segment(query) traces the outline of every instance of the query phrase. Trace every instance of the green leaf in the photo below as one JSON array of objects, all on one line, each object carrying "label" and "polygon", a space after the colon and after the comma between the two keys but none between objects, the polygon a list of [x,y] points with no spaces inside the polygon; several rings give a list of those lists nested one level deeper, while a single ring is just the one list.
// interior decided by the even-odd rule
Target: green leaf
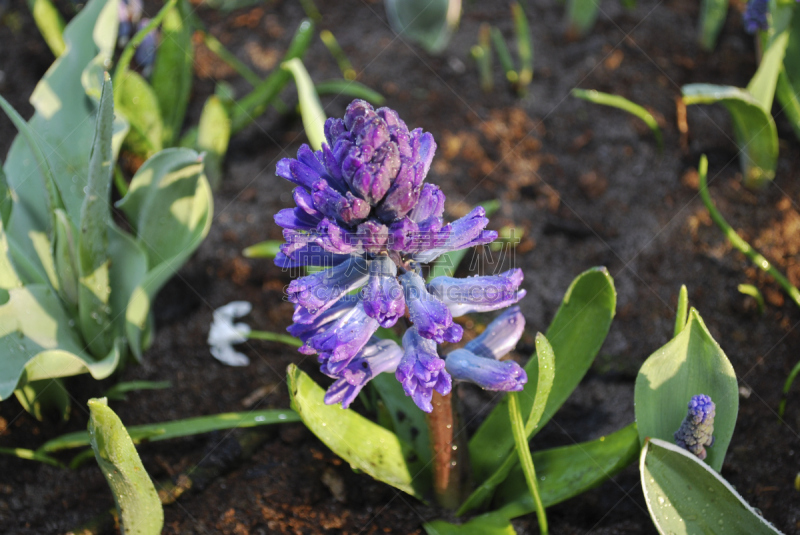
[{"label": "green leaf", "polygon": [[143,164],[131,181],[129,192],[117,205],[125,213],[136,232],[136,239],[146,253],[148,271],[138,287],[132,291],[126,314],[128,342],[135,356],[139,359],[144,348],[143,337],[147,328],[151,302],[160,288],[183,264],[196,249],[208,233],[213,215],[213,202],[210,187],[203,173],[203,161],[196,152],[188,149],[177,148],[163,150]]},{"label": "green leaf", "polygon": [[690,453],[670,443],[657,439],[651,439],[645,444],[640,457],[640,470],[642,487],[650,515],[659,533],[707,534],[711,533],[776,534],[781,533],[760,515],[758,511],[748,505],[729,483]]},{"label": "green leaf", "polygon": [[576,88],[571,91],[573,96],[598,104],[617,108],[627,112],[642,120],[651,130],[656,140],[659,150],[663,150],[663,140],[661,132],[657,122],[650,112],[643,107],[623,97],[606,93],[599,92],[595,90],[585,90]]},{"label": "green leaf", "polygon": [[416,478],[422,467],[419,462],[410,460],[414,455],[410,447],[402,441],[393,433],[367,419],[350,409],[343,409],[337,405],[324,405],[324,390],[307,375],[292,364],[288,367],[287,376],[292,408],[297,411],[306,426],[335,453],[353,466],[375,478],[418,498],[423,500],[423,490],[419,488]]},{"label": "green leaf", "polygon": [[[95,128],[95,118],[102,81],[102,66],[109,63],[115,47],[117,31],[117,1],[90,0],[70,22],[64,32],[64,40],[67,46],[66,52],[56,60],[36,87],[30,100],[36,111],[28,123],[36,141],[45,151],[48,164],[69,218],[78,223],[88,175],[89,159]],[[52,213],[44,201],[46,192],[41,181],[28,178],[44,169],[22,137],[18,136],[13,143],[4,166],[9,184],[19,200],[12,215],[8,230],[18,244],[31,252],[27,233],[32,228],[42,231],[49,230]],[[115,150],[118,149],[126,127],[123,121],[115,125]]]},{"label": "green leaf", "polygon": [[114,99],[117,111],[127,119],[130,125],[130,130],[125,140],[126,147],[136,154],[144,158],[149,158],[162,149],[162,140],[165,136],[164,132],[165,128],[162,119],[157,96],[153,89],[142,76],[134,71],[127,71],[121,76],[116,76],[114,80],[117,84]]},{"label": "green leaf", "polygon": [[24,373],[26,382],[75,375],[88,372],[97,379],[108,377],[115,369],[120,357],[118,351],[113,350],[101,360],[96,360],[85,352],[83,340],[70,325],[72,319],[63,309],[59,298],[52,289],[43,285],[36,284],[8,290],[9,300],[0,307],[0,395],[0,400],[7,399],[17,387]]},{"label": "green leaf", "polygon": [[[289,81],[291,74],[283,69],[276,69],[273,73],[250,93],[237,102],[231,109],[232,133],[236,133],[248,125],[265,111]],[[314,37],[314,23],[310,20],[304,18],[297,30],[283,60],[284,63],[294,58],[302,58]]]},{"label": "green leaf", "polygon": [[[566,400],[589,369],[607,334],[615,311],[616,293],[612,279],[606,268],[594,268],[579,275],[570,286],[546,334],[554,352],[556,374],[539,427],[543,427]],[[478,481],[485,479],[497,469],[514,446],[507,414],[507,400],[497,405],[480,427],[470,442],[470,453],[474,475]],[[530,412],[534,399],[533,391],[538,383],[538,362],[532,358],[525,367],[529,379],[520,397],[522,414]]]},{"label": "green leaf", "polygon": [[393,373],[383,373],[374,377],[370,383],[374,386],[383,402],[392,421],[392,427],[400,440],[412,446],[420,461],[425,467],[425,471],[416,477],[431,477],[429,464],[433,457],[431,448],[429,432],[425,414],[415,405],[412,398],[406,395],[401,384],[396,379]]},{"label": "green leaf", "polygon": [[141,461],[131,439],[119,417],[107,405],[107,399],[89,399],[90,419],[88,425],[92,448],[100,468],[112,491],[120,521],[120,530],[122,534],[130,533],[153,534],[160,533],[163,526],[163,509],[156,490]]},{"label": "green leaf", "polygon": [[48,420],[49,423],[56,423],[68,420],[70,411],[71,399],[62,381],[57,378],[51,379],[26,382],[14,392],[17,399],[26,411],[40,421]]},{"label": "green leaf", "polygon": [[516,392],[509,392],[508,397],[509,417],[515,441],[517,454],[519,458],[520,464],[529,492],[533,499],[535,505],[541,532],[546,535],[548,531],[546,513],[542,503],[535,468],[531,456],[530,449],[520,411]]},{"label": "green leaf", "polygon": [[108,250],[108,227],[111,221],[110,190],[114,163],[112,151],[113,96],[110,79],[106,73],[97,120],[97,126],[91,154],[86,193],[82,205],[78,238],[78,267],[79,275],[78,298],[78,309],[81,331],[91,353],[97,357],[105,356],[113,345],[112,321],[109,301],[111,290],[109,276],[110,256]]},{"label": "green leaf", "polygon": [[682,285],[679,292],[678,303],[676,313],[674,332],[673,336],[677,336],[683,329],[687,323],[688,315],[688,291],[686,286]]},{"label": "green leaf", "polygon": [[687,404],[692,397],[699,394],[710,396],[717,408],[714,425],[715,444],[708,448],[705,462],[715,470],[720,471],[733,433],[738,411],[738,386],[734,370],[724,353],[708,331],[697,311],[692,307],[686,326],[681,333],[648,358],[642,366],[637,377],[635,387],[635,409],[641,445],[648,438],[656,438],[673,442],[673,435],[678,429],[687,413]]},{"label": "green leaf", "polygon": [[3,169],[2,162],[0,162],[0,221],[5,229],[7,227],[13,206],[13,201],[11,191],[8,185],[7,178]]},{"label": "green leaf", "polygon": [[[640,448],[635,424],[631,424],[611,434],[592,441],[536,452],[532,456],[539,479],[539,486],[544,506],[549,507],[578,495],[612,477],[633,462],[637,457]],[[498,509],[498,513],[510,519],[534,512],[535,508],[521,470],[518,466],[499,488],[492,505]]]},{"label": "green leaf", "polygon": [[[796,138],[800,141],[800,98],[797,97],[800,91],[795,91],[784,68],[779,75],[776,87],[776,95],[786,117],[789,121],[795,133]],[[799,34],[800,30],[796,30]]]},{"label": "green leaf", "polygon": [[55,242],[53,246],[53,254],[54,266],[58,281],[58,290],[71,315],[77,317],[78,297],[79,292],[78,288],[79,272],[77,255],[78,251],[78,231],[74,224],[69,220],[65,211],[58,208],[55,212]]},{"label": "green leaf", "polygon": [[566,33],[578,36],[584,36],[592,29],[596,22],[600,7],[600,3],[596,0],[567,0],[566,15],[568,28]]},{"label": "green leaf", "polygon": [[282,63],[281,68],[289,71],[293,75],[297,89],[303,124],[312,150],[321,150],[322,144],[325,140],[324,127],[326,116],[320,102],[312,81],[305,67],[298,57]]},{"label": "green leaf", "polygon": [[[536,390],[533,403],[527,416],[524,431],[526,437],[530,436],[537,428],[545,409],[555,377],[555,356],[550,344],[544,335],[537,333],[536,340],[536,351],[538,366],[538,376]],[[512,451],[506,457],[502,464],[484,481],[478,486],[459,508],[456,514],[460,516],[474,509],[482,507],[490,500],[497,486],[503,482],[517,462],[517,454]],[[509,403],[509,412],[511,407]]]},{"label": "green leaf", "polygon": [[[224,413],[207,416],[196,417],[167,422],[129,426],[127,430],[135,444],[146,441],[152,442],[195,435],[215,431],[238,428],[246,428],[281,423],[299,422],[300,418],[294,411],[282,409],[265,410],[236,413]],[[84,431],[80,431],[63,435],[47,442],[36,451],[47,453],[87,446],[90,442],[90,435]]]},{"label": "green leaf", "polygon": [[800,100],[797,95],[800,91],[800,14],[792,17],[788,41],[783,61],[783,70],[779,76],[776,95],[794,129],[796,137],[800,140]]},{"label": "green leaf", "polygon": [[762,187],[774,178],[778,154],[778,139],[777,130],[773,119],[769,112],[763,109],[761,103],[746,91],[735,87],[706,84],[690,84],[682,87],[683,99],[686,105],[719,103],[725,105],[731,115],[736,141],[739,149],[740,161],[746,187]]},{"label": "green leaf", "polygon": [[231,122],[227,109],[219,97],[213,95],[207,99],[202,111],[198,127],[197,148],[199,152],[205,152],[204,159],[206,172],[212,189],[218,189],[222,179],[222,164],[227,151],[231,133]]},{"label": "green leaf", "polygon": [[784,57],[789,39],[789,27],[791,20],[794,6],[776,6],[771,9],[773,23],[768,32],[763,35],[762,43],[763,51],[758,69],[748,85],[747,90],[760,104],[765,113],[771,113],[772,104],[779,74],[782,69]]},{"label": "green leaf", "polygon": [[45,454],[22,448],[0,448],[0,454],[12,456],[22,459],[39,461],[57,467],[63,467],[61,462]]},{"label": "green leaf", "polygon": [[425,523],[423,527],[428,535],[472,535],[476,534],[495,535],[516,535],[516,532],[508,519],[498,512],[492,512],[479,516],[463,524],[457,525],[441,520],[437,520]]},{"label": "green leaf", "polygon": [[173,385],[168,381],[129,381],[125,382],[121,382],[108,389],[103,396],[109,399],[127,401],[127,393],[132,391],[147,390],[157,390],[170,388]]},{"label": "green leaf", "polygon": [[334,79],[321,82],[315,85],[315,89],[318,95],[331,95],[338,96],[343,95],[354,98],[363,99],[377,106],[381,106],[385,102],[385,98],[381,94],[365,85],[353,80],[339,79]]},{"label": "green leaf", "polygon": [[523,96],[533,77],[533,45],[531,39],[529,25],[527,18],[523,9],[518,2],[512,2],[511,6],[513,19],[515,24],[515,31],[520,62],[518,92]]},{"label": "green leaf", "polygon": [[249,258],[275,258],[280,251],[280,246],[285,242],[278,240],[267,240],[248,247],[242,251],[242,256]]},{"label": "green leaf", "polygon": [[158,102],[158,108],[163,119],[163,131],[161,139],[164,146],[173,146],[180,133],[189,100],[192,83],[194,53],[192,39],[193,30],[189,22],[189,16],[192,11],[184,0],[180,0],[177,4],[166,12],[161,26],[159,43],[150,80]]},{"label": "green leaf", "polygon": [[701,10],[699,24],[699,41],[702,47],[707,51],[711,51],[715,48],[718,36],[724,24],[727,14],[729,0],[701,0]]},{"label": "green leaf", "polygon": [[427,51],[432,54],[441,53],[446,47],[458,26],[461,13],[461,0],[389,0],[385,2],[387,17],[391,27],[397,33],[402,35],[419,44]]},{"label": "green leaf", "polygon": [[28,5],[37,26],[45,41],[55,57],[59,57],[65,51],[66,47],[63,37],[65,25],[63,18],[57,9],[50,0],[28,0]]}]

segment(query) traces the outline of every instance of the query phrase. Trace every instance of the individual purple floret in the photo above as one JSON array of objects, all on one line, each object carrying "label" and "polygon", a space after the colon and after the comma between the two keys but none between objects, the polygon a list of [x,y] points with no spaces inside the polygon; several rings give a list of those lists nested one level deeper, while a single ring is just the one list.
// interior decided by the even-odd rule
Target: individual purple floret
[{"label": "individual purple floret", "polygon": [[[424,183],[437,147],[431,134],[418,129],[410,130],[395,112],[387,108],[376,109],[358,99],[348,106],[343,119],[328,119],[325,124],[325,142],[318,152],[303,144],[295,157],[280,160],[276,173],[294,184],[294,208],[282,210],[274,217],[286,240],[275,260],[281,268],[319,267],[328,268],[293,281],[288,288],[288,299],[296,306],[289,332],[303,342],[300,352],[317,355],[323,372],[336,379],[324,400],[348,406],[367,382],[380,372],[394,372],[406,392],[424,411],[432,411],[431,398],[434,390],[446,396],[452,380],[437,349],[437,343],[460,341],[464,330],[452,318],[469,312],[497,310],[518,301],[523,295],[521,270],[512,270],[497,276],[475,277],[463,281],[441,276],[426,286],[420,266],[447,252],[492,242],[498,233],[485,230],[488,220],[483,208],[477,208],[464,217],[447,225],[443,219],[445,196],[436,185]],[[457,379],[472,380],[493,389],[516,390],[525,382],[524,372],[510,363],[492,362],[483,375],[459,370]],[[503,333],[465,350],[476,358],[486,358],[489,345],[505,354],[519,338],[516,328],[509,327],[508,315],[500,315]],[[402,347],[373,337],[379,327],[393,327],[404,315],[410,322]],[[486,295],[473,297],[479,286]],[[512,316],[525,325],[517,310]]]},{"label": "individual purple floret", "polygon": [[453,316],[457,317],[474,312],[485,312],[507,307],[515,303],[525,296],[525,290],[518,290],[523,278],[522,269],[513,269],[496,276],[475,276],[461,279],[443,276],[433,279],[427,286],[428,291],[448,306]]},{"label": "individual purple floret", "polygon": [[680,427],[674,434],[676,445],[689,451],[702,460],[706,458],[707,453],[704,447],[710,447],[714,444],[713,429],[715,414],[715,404],[708,395],[699,394],[692,397],[688,404],[688,412]]},{"label": "individual purple floret", "polygon": [[760,30],[764,31],[769,28],[768,18],[769,0],[749,0],[747,4],[746,9],[743,15],[743,21],[746,33],[753,34]]},{"label": "individual purple floret", "polygon": [[446,358],[446,369],[454,380],[462,380],[472,382],[487,390],[502,391],[521,391],[527,381],[527,375],[523,368],[513,360],[499,361],[515,347],[524,330],[525,321],[518,307],[512,307],[492,321],[481,335],[471,341],[462,349],[457,349],[449,353]]}]

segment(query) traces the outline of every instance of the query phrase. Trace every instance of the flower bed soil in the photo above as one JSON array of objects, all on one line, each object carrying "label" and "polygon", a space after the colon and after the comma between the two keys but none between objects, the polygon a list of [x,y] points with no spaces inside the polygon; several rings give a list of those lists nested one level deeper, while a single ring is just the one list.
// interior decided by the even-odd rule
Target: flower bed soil
[{"label": "flower bed soil", "polygon": [[[711,195],[734,227],[800,285],[800,150],[784,117],[777,116],[782,151],[776,180],[763,193],[743,190],[731,127],[723,107],[690,108],[688,138],[678,131],[675,105],[682,83],[703,82],[744,86],[755,68],[753,40],[742,32],[739,2],[734,3],[714,54],[703,53],[696,44],[697,2],[641,0],[632,12],[605,1],[595,30],[581,41],[564,38],[563,5],[555,0],[526,2],[535,44],[535,74],[529,95],[520,101],[508,91],[496,64],[494,93],[482,94],[468,53],[482,21],[497,25],[510,41],[513,34],[507,2],[468,2],[458,34],[442,57],[432,57],[395,36],[388,27],[381,2],[317,2],[325,19],[321,26],[332,30],[359,72],[361,81],[383,93],[409,125],[433,132],[439,146],[429,178],[448,194],[447,218],[458,218],[477,202],[494,199],[503,201],[489,228],[513,224],[526,229],[513,261],[525,271],[523,310],[529,326],[515,356],[523,362],[531,352],[534,332],[545,330],[571,280],[590,266],[607,265],[618,290],[617,314],[606,343],[588,375],[552,421],[531,443],[538,449],[593,439],[633,421],[633,383],[640,364],[671,337],[677,291],[685,282],[691,300],[737,370],[741,394],[738,424],[722,473],[768,519],[788,534],[800,529],[800,494],[793,488],[800,452],[800,385],[790,394],[785,424],[776,415],[782,383],[800,355],[800,312],[771,280],[731,250],[699,201],[695,168],[702,152],[710,156]],[[290,278],[267,260],[246,260],[239,252],[249,244],[282,237],[271,216],[291,203],[291,185],[273,175],[277,159],[293,155],[304,138],[300,118],[269,112],[232,140],[222,187],[215,197],[215,222],[205,243],[162,292],[155,305],[158,334],[142,365],[130,365],[116,377],[99,383],[82,376],[65,381],[74,400],[70,422],[60,427],[41,424],[25,413],[14,398],[0,404],[0,446],[35,448],[49,438],[87,426],[86,399],[100,395],[118,380],[170,380],[172,389],[130,393],[128,401],[111,403],[126,425],[255,408],[288,407],[285,367],[294,362],[322,383],[315,361],[279,344],[252,340],[243,350],[253,361],[247,369],[225,367],[211,358],[205,340],[213,309],[237,298],[253,301],[255,311],[246,319],[254,328],[281,331],[290,323],[292,306],[281,298]],[[422,533],[422,522],[448,515],[352,470],[299,424],[269,430],[264,445],[216,479],[202,482],[166,510],[165,533]],[[0,532],[8,534],[65,533],[114,505],[107,485],[93,461],[73,471],[2,456],[0,460]],[[552,533],[654,533],[641,493],[636,466],[632,466],[604,485],[548,510]],[[200,7],[198,14],[227,47],[263,75],[278,62],[303,14],[298,1],[278,0],[225,15]],[[33,112],[26,99],[52,59],[23,4],[0,2],[0,91],[26,118]],[[195,465],[232,464],[239,452],[234,431],[144,445],[139,449],[146,468],[156,481],[173,478]],[[647,128],[631,116],[568,96],[575,86],[620,94],[653,109],[665,135],[665,149],[660,155]],[[241,96],[249,88],[209,54],[200,51],[190,116],[195,121],[217,78],[228,78]],[[496,397],[466,387],[459,392],[469,432],[473,430]],[[336,65],[320,41],[315,40],[305,62],[315,81],[339,77]],[[756,284],[767,299],[766,313],[759,315],[752,299],[737,292],[738,283]],[[0,154],[5,154],[15,133],[9,121],[0,118]],[[339,117],[350,99],[324,97],[328,115]],[[538,533],[534,514],[513,521],[519,533]],[[295,102],[292,87],[283,94],[287,103]]]}]

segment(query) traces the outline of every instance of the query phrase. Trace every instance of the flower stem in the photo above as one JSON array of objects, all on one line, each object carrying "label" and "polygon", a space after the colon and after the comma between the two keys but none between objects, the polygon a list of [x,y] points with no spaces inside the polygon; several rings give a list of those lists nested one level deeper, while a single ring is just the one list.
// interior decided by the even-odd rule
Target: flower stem
[{"label": "flower stem", "polygon": [[452,510],[459,506],[466,488],[467,479],[464,469],[468,463],[466,456],[466,447],[460,447],[457,443],[459,436],[456,432],[458,421],[453,409],[452,393],[444,396],[434,390],[432,398],[433,409],[427,418],[433,456],[433,485],[436,501],[441,506]]},{"label": "flower stem", "polygon": [[541,535],[547,535],[548,531],[548,525],[545,510],[540,496],[536,474],[530,451],[525,428],[519,406],[518,399],[518,394],[515,392],[508,392],[509,404],[509,416],[518,454],[527,485],[531,494],[536,510],[540,528]]}]

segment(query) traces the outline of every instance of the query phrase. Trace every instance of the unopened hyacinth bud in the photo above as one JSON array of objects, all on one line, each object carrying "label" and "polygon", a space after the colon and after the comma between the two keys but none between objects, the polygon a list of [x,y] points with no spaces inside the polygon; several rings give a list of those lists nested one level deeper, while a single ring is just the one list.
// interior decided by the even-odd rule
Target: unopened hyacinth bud
[{"label": "unopened hyacinth bud", "polygon": [[[482,207],[447,225],[443,219],[445,196],[436,185],[424,183],[437,147],[431,134],[418,129],[410,130],[394,110],[378,109],[359,99],[349,105],[342,119],[331,118],[324,123],[325,141],[318,152],[303,144],[294,159],[286,158],[277,164],[277,175],[297,185],[293,193],[296,208],[281,210],[274,218],[287,239],[275,261],[282,269],[309,266],[329,268],[294,281],[288,287],[288,298],[296,306],[289,332],[303,342],[300,352],[317,355],[323,372],[336,379],[324,400],[349,406],[363,386],[378,373],[394,372],[407,394],[425,411],[432,411],[431,398],[434,390],[444,395],[450,391],[451,377],[438,353],[437,343],[460,341],[463,330],[452,318],[470,312],[486,312],[506,307],[523,297],[521,270],[513,270],[494,276],[468,278],[464,281],[442,276],[427,285],[420,274],[422,265],[448,252],[492,242],[498,233],[485,230],[488,220]],[[515,363],[496,361],[513,347],[521,334],[510,319],[525,325],[517,308],[491,324],[496,326],[467,346],[462,359],[451,366],[458,371],[456,379],[472,381],[491,389],[518,390],[527,378]],[[379,327],[393,327],[405,315],[412,324],[405,333],[402,346],[373,337]],[[481,360],[471,367],[465,364],[474,358]]]},{"label": "unopened hyacinth bud", "polygon": [[747,33],[754,34],[759,30],[766,31],[769,27],[768,20],[769,0],[749,0],[747,4],[746,9],[743,15],[743,24]]},{"label": "unopened hyacinth bud", "polygon": [[702,460],[706,458],[707,454],[705,448],[713,445],[714,441],[713,433],[714,429],[715,405],[709,396],[700,394],[692,397],[688,404],[688,412],[680,427],[674,434],[676,445],[689,451]]}]

